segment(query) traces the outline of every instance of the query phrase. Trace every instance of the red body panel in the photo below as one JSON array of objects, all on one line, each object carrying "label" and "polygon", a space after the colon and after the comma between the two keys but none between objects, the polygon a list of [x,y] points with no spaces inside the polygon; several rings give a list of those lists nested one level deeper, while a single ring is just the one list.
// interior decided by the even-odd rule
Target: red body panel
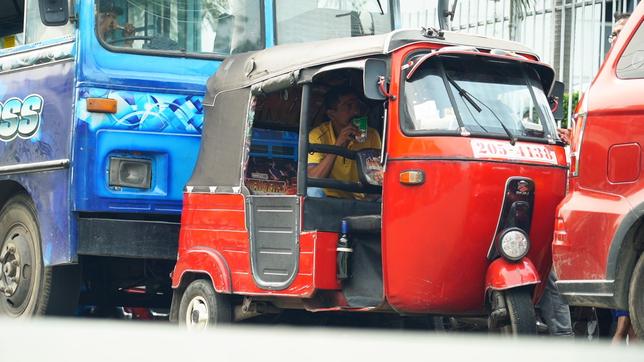
[{"label": "red body panel", "polygon": [[276,291],[262,289],[256,286],[251,272],[249,235],[245,223],[245,209],[244,196],[237,194],[199,194],[185,193],[184,198],[184,205],[182,217],[182,225],[179,244],[179,259],[173,275],[173,287],[177,287],[185,271],[206,273],[210,275],[218,291],[249,295],[280,295],[298,297],[310,297],[316,289],[339,289],[335,268],[335,245],[338,237],[336,233],[305,232],[300,235],[300,250],[298,274],[292,283],[287,289]]},{"label": "red body panel", "polygon": [[[543,280],[550,267],[550,247],[556,206],[563,197],[565,186],[565,170],[560,168],[509,164],[475,161],[451,161],[422,160],[418,161],[391,161],[387,166],[383,204],[383,257],[385,289],[389,303],[398,310],[408,312],[437,311],[447,313],[459,313],[484,310],[485,275],[490,262],[486,257],[493,240],[502,204],[507,178],[518,175],[531,178],[536,183],[535,201],[530,238],[532,243],[529,258],[534,262]],[[399,183],[398,174],[407,169],[424,170],[427,182],[418,186],[405,186]]]},{"label": "red body panel", "polygon": [[516,262],[511,262],[500,258],[493,261],[487,269],[485,286],[486,290],[504,290],[522,286],[538,284],[541,280],[537,269],[528,257]]},{"label": "red body panel", "polygon": [[559,279],[563,281],[601,281],[614,278],[609,269],[608,262],[612,242],[622,242],[614,238],[624,219],[625,215],[644,203],[644,184],[641,173],[644,166],[641,147],[644,143],[644,103],[641,98],[644,91],[644,79],[619,79],[616,74],[617,63],[634,30],[638,28],[644,17],[644,6],[640,5],[631,17],[640,21],[627,23],[617,39],[603,66],[583,100],[586,104],[587,116],[581,142],[579,137],[581,125],[577,127],[573,147],[578,150],[581,144],[578,176],[570,179],[570,193],[559,207],[560,229],[553,245],[554,263]]}]

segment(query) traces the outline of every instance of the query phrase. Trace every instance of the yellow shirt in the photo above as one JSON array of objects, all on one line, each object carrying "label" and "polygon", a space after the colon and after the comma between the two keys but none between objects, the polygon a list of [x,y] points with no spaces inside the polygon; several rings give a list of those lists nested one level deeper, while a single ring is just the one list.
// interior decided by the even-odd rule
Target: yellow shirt
[{"label": "yellow shirt", "polygon": [[[355,182],[359,181],[357,166],[355,161],[337,155],[329,177],[340,181]],[[331,122],[326,122],[309,132],[309,143],[318,144],[335,145],[336,139]],[[347,149],[355,151],[368,148],[381,149],[381,141],[377,130],[369,127],[367,133],[367,139],[362,143],[354,141],[349,142]],[[364,197],[364,194],[353,193],[332,189],[325,189],[326,195],[331,197],[348,198],[355,198],[360,199]],[[324,153],[318,153],[310,152],[308,158],[308,165],[318,164],[328,155]]]}]

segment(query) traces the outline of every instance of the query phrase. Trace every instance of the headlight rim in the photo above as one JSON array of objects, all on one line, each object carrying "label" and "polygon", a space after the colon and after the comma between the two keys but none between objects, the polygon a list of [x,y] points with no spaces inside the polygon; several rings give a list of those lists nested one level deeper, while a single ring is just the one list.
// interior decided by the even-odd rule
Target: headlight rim
[{"label": "headlight rim", "polygon": [[[509,261],[513,262],[517,262],[521,260],[528,255],[531,247],[531,241],[527,232],[521,228],[515,227],[511,227],[505,229],[500,233],[496,243],[496,247],[500,255]],[[502,247],[502,241],[505,236],[511,232],[520,232],[525,237],[527,244],[526,251],[517,257],[513,257],[505,253]]]}]

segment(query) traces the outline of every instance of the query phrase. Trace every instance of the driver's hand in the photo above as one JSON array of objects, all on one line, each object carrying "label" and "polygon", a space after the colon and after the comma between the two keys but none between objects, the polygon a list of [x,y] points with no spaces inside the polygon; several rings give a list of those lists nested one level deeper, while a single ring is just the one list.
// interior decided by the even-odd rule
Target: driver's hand
[{"label": "driver's hand", "polygon": [[359,133],[359,129],[354,125],[353,124],[349,124],[341,130],[339,135],[335,143],[336,146],[345,147],[347,146],[349,142],[355,139],[355,135]]},{"label": "driver's hand", "polygon": [[134,35],[136,31],[134,26],[132,24],[128,23],[124,25],[124,31],[123,29],[124,35],[125,37],[129,37]]},{"label": "driver's hand", "polygon": [[571,130],[569,129],[558,128],[557,131],[557,133],[560,139],[566,144],[570,144],[571,138]]}]

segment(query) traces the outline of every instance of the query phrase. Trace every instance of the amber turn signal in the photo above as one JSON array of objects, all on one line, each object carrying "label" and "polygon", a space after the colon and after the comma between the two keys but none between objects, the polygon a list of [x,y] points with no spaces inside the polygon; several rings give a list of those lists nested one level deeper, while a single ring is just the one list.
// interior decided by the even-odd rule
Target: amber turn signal
[{"label": "amber turn signal", "polygon": [[117,109],[117,103],[115,99],[107,98],[87,98],[87,112],[106,113],[116,113]]},{"label": "amber turn signal", "polygon": [[399,179],[402,184],[409,185],[419,185],[423,183],[424,181],[424,172],[419,170],[411,170],[407,171],[404,171],[400,173],[400,175]]}]

